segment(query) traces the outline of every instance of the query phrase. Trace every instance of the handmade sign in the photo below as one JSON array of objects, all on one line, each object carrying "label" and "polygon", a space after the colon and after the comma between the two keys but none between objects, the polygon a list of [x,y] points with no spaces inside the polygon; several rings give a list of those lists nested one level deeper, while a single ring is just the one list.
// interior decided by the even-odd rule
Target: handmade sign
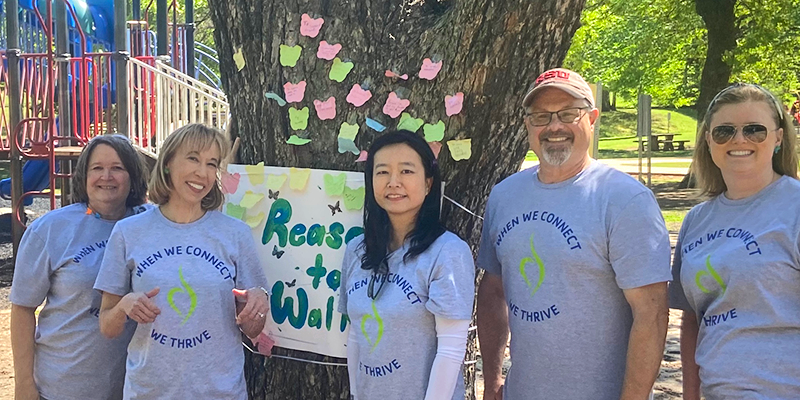
[{"label": "handmade sign", "polygon": [[336,311],[340,295],[341,265],[347,243],[362,232],[362,212],[364,201],[364,178],[362,173],[264,166],[257,171],[251,166],[230,164],[227,171],[232,176],[244,176],[253,172],[266,177],[266,184],[252,185],[249,179],[241,179],[236,191],[226,196],[225,213],[249,223],[262,266],[270,283],[270,311],[265,329],[280,347],[345,358],[349,319]]}]

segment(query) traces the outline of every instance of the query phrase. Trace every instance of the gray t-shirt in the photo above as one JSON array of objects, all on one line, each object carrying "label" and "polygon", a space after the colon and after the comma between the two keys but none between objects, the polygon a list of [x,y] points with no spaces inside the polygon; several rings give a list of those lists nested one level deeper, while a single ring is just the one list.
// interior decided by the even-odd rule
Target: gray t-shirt
[{"label": "gray t-shirt", "polygon": [[209,211],[197,221],[186,224],[177,224],[164,217],[159,208],[154,209],[118,223],[111,235],[101,269],[94,288],[117,295],[124,295],[130,292],[146,292],[158,286],[161,291],[152,299],[162,312],[153,323],[138,325],[128,348],[124,393],[125,399],[175,399],[180,398],[247,399],[243,372],[244,358],[241,334],[235,322],[235,304],[232,290],[268,285],[259,261],[250,227],[217,211]]},{"label": "gray t-shirt", "polygon": [[[424,399],[432,366],[437,350],[437,341],[434,315],[455,320],[469,320],[472,314],[474,293],[474,265],[470,247],[453,233],[445,232],[424,252],[404,263],[403,256],[409,248],[409,242],[391,254],[388,264],[389,274],[375,302],[366,295],[371,273],[361,268],[363,234],[348,243],[342,266],[341,289],[338,310],[350,317],[351,329],[358,329],[359,370],[356,377],[356,388],[350,388],[357,399]],[[452,399],[464,399],[463,379],[459,379]],[[376,282],[374,288],[378,289],[380,283]]]},{"label": "gray t-shirt", "polygon": [[631,310],[622,290],[670,280],[670,246],[664,222],[652,192],[627,175],[595,161],[589,167],[571,179],[553,184],[540,183],[536,167],[516,173],[494,187],[488,201],[477,264],[488,273],[502,276],[508,310],[511,335],[510,353],[512,364],[506,380],[504,400],[537,399],[616,399],[620,396],[625,372],[628,341],[632,320]]},{"label": "gray t-shirt", "polygon": [[784,176],[754,195],[741,200],[729,200],[723,194],[693,208],[684,219],[673,263],[673,281],[670,287],[671,307],[692,311],[697,314],[699,329],[695,359],[700,368],[701,388],[707,399],[800,399],[800,202],[800,181]]},{"label": "gray t-shirt", "polygon": [[121,398],[125,367],[126,347],[136,324],[128,324],[124,333],[114,340],[101,336],[98,319],[101,296],[92,287],[97,276],[109,236],[116,222],[101,219],[92,214],[87,214],[86,204],[76,203],[50,212],[33,222],[24,234],[17,257],[10,300],[14,304],[27,307],[36,307],[47,300],[38,317],[35,337],[34,376],[39,392],[43,397],[54,400],[113,399]]}]

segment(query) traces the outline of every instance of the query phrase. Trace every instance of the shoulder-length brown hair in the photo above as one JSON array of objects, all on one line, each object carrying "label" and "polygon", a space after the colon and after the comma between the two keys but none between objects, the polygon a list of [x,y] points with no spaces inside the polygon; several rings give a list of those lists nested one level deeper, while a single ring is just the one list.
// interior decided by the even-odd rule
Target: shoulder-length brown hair
[{"label": "shoulder-length brown hair", "polygon": [[[179,148],[185,145],[192,150],[203,151],[215,145],[219,150],[220,156],[219,163],[227,158],[230,148],[229,142],[219,130],[200,124],[190,124],[173,131],[162,144],[149,184],[149,198],[154,204],[163,205],[169,201],[173,187],[166,171],[167,166],[174,156]],[[201,208],[206,211],[219,208],[225,199],[221,189],[220,178],[218,167],[214,185],[211,190],[201,201]]]},{"label": "shoulder-length brown hair", "polygon": [[106,145],[115,150],[129,176],[130,184],[130,190],[125,203],[126,207],[132,207],[140,205],[146,201],[147,187],[147,167],[142,157],[127,137],[116,134],[108,134],[93,137],[84,148],[77,161],[76,168],[71,180],[72,184],[71,200],[75,203],[90,203],[86,184],[90,157],[98,145]]},{"label": "shoulder-length brown hair", "polygon": [[693,172],[697,178],[698,186],[704,195],[717,196],[727,190],[721,171],[714,162],[711,156],[707,139],[710,129],[710,123],[714,115],[723,105],[738,104],[750,101],[758,101],[766,103],[773,111],[772,117],[778,127],[782,129],[782,138],[780,150],[773,156],[772,161],[773,170],[780,175],[787,175],[793,178],[798,179],[798,159],[795,147],[795,130],[791,123],[791,119],[775,96],[765,88],[754,84],[736,83],[720,91],[710,103],[696,137],[696,147],[693,157]]}]

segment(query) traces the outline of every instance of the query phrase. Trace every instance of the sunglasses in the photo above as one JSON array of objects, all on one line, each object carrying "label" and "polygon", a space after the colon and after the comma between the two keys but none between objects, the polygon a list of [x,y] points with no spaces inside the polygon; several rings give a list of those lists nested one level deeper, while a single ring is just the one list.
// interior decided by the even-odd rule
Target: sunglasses
[{"label": "sunglasses", "polygon": [[[373,272],[367,289],[367,294],[370,299],[376,300],[388,277],[388,274],[384,273],[379,273]],[[376,281],[379,285],[375,288]]]},{"label": "sunglasses", "polygon": [[[761,143],[766,139],[769,131],[768,128],[760,124],[750,124],[741,127],[742,135],[749,141],[753,143]],[[724,144],[730,141],[736,134],[739,128],[731,125],[722,125],[714,127],[711,131],[711,136],[713,141],[718,144]]]}]

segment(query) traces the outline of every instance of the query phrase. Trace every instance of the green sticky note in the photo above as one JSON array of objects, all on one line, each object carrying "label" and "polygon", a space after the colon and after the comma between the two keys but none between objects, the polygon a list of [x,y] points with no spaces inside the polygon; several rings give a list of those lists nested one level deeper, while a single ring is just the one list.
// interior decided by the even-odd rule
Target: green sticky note
[{"label": "green sticky note", "polygon": [[398,123],[397,130],[408,130],[412,132],[416,132],[424,124],[424,120],[417,118],[413,118],[409,113],[403,112]]},{"label": "green sticky note", "polygon": [[433,142],[440,141],[444,138],[445,126],[443,121],[439,120],[436,124],[424,124],[423,129],[424,134],[426,142]]},{"label": "green sticky note", "polygon": [[244,220],[246,208],[232,203],[228,203],[226,207],[226,214],[230,216],[240,220]]},{"label": "green sticky note", "polygon": [[311,142],[311,139],[305,139],[300,137],[296,135],[291,135],[291,137],[285,142],[292,145],[298,145],[298,146],[307,144],[307,143]]},{"label": "green sticky note", "polygon": [[343,192],[344,206],[349,210],[360,210],[363,208],[365,196],[365,187],[360,187],[356,189],[352,189],[346,186],[345,185]]},{"label": "green sticky note", "polygon": [[344,190],[345,186],[346,178],[346,174],[342,173],[335,175],[330,174],[326,173],[323,176],[325,191],[328,196],[341,196]]},{"label": "green sticky note", "polygon": [[334,60],[329,73],[329,79],[338,82],[342,82],[353,68],[354,64],[351,62],[344,62],[340,59],[337,56]]},{"label": "green sticky note", "polygon": [[309,107],[304,107],[303,109],[289,108],[289,115],[291,128],[294,130],[304,130],[307,128],[309,115]]},{"label": "green sticky note", "polygon": [[287,67],[295,67],[298,60],[300,56],[303,48],[299,45],[293,46],[289,46],[282,44],[280,46],[280,62],[282,66]]},{"label": "green sticky note", "polygon": [[273,191],[279,191],[283,185],[288,178],[286,174],[275,175],[273,174],[268,174],[266,180],[266,184],[267,188]]},{"label": "green sticky note", "polygon": [[264,195],[260,193],[255,193],[248,190],[245,194],[240,202],[240,206],[246,209],[250,209],[256,204],[264,198]]},{"label": "green sticky note", "polygon": [[355,140],[355,138],[359,131],[360,126],[357,124],[350,124],[343,122],[340,127],[339,138],[347,139],[353,141]]}]

